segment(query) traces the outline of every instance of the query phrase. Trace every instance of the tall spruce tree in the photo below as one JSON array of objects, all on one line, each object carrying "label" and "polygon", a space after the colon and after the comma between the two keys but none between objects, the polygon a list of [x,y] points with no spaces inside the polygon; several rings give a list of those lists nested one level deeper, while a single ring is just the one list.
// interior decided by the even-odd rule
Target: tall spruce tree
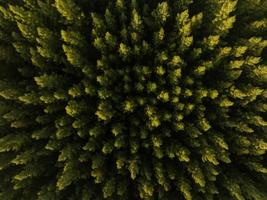
[{"label": "tall spruce tree", "polygon": [[267,200],[267,123],[266,119],[267,103],[267,0],[183,0],[179,1],[165,0],[90,0],[0,0],[0,200],[178,200]]}]

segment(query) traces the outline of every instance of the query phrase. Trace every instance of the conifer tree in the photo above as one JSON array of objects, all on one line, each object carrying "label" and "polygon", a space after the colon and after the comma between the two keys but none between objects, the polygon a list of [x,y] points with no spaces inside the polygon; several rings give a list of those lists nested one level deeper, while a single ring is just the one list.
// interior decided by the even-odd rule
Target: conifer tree
[{"label": "conifer tree", "polygon": [[205,1],[189,0],[178,1],[164,0],[149,1],[133,0],[89,0],[0,0],[0,199],[7,200],[131,200],[170,200],[174,199],[197,200],[267,200],[267,136],[266,105],[267,63],[267,0],[209,0]]}]

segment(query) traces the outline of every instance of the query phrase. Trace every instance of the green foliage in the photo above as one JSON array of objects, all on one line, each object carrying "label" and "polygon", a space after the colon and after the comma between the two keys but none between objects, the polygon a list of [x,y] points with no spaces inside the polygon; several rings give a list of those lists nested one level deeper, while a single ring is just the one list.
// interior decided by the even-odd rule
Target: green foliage
[{"label": "green foliage", "polygon": [[267,0],[261,0],[182,0],[178,1],[104,0],[0,0],[0,199],[7,200],[152,200],[172,200],[176,199],[195,200],[267,200],[267,136],[266,104],[267,62],[266,52],[267,44]]}]

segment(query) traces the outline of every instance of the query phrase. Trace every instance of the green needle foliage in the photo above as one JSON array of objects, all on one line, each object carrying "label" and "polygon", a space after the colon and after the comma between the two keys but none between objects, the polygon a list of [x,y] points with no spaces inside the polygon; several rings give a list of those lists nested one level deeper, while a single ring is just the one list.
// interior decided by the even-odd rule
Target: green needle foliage
[{"label": "green needle foliage", "polygon": [[195,200],[267,200],[267,100],[267,0],[137,0],[0,0],[0,200]]}]

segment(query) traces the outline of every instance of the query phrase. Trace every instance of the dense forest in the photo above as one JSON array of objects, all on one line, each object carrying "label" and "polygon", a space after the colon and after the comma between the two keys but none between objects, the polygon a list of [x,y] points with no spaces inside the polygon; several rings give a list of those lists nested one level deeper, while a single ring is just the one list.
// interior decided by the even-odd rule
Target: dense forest
[{"label": "dense forest", "polygon": [[0,200],[207,200],[267,200],[267,195],[267,54],[267,0],[80,0],[0,0]]}]

